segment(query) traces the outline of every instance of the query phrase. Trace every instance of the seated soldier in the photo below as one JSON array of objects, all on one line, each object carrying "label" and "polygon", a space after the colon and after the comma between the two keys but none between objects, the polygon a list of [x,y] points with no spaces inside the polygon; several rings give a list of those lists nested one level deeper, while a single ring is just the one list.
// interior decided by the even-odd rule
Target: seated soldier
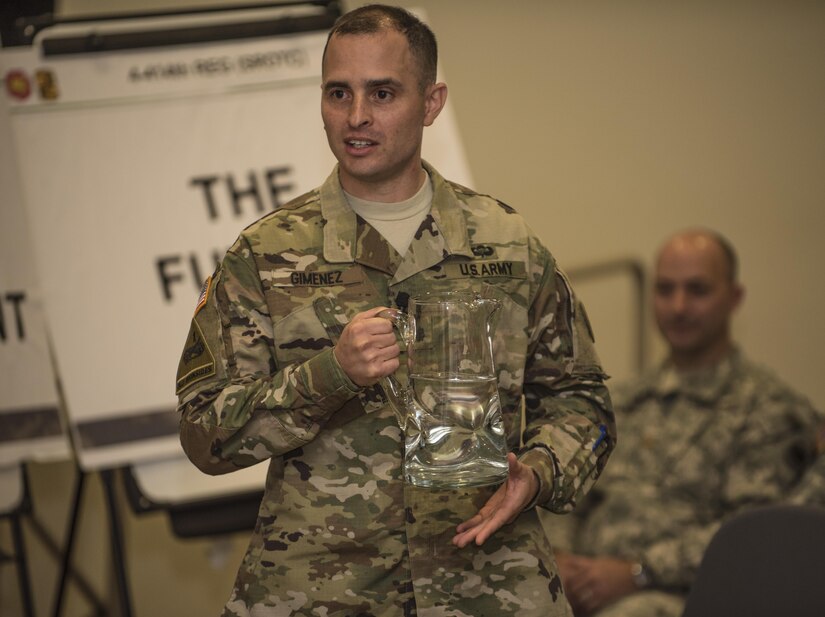
[{"label": "seated soldier", "polygon": [[[730,244],[716,233],[701,229],[682,232],[669,239],[659,253],[655,271],[654,310],[658,326],[669,347],[668,357],[660,366],[626,387],[613,391],[620,438],[610,463],[591,494],[572,515],[568,552],[557,555],[564,587],[577,615],[622,616],[681,616],[684,600],[707,544],[723,520],[742,509],[783,500],[814,458],[814,436],[822,415],[768,371],[749,362],[731,339],[731,316],[742,301],[743,289],[738,281],[736,256]],[[552,539],[555,521],[545,521]]]}]

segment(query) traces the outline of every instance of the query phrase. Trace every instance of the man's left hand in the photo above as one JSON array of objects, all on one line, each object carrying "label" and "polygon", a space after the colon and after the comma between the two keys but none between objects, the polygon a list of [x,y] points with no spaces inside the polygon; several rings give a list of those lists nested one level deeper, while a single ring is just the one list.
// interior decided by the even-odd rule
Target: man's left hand
[{"label": "man's left hand", "polygon": [[508,453],[509,474],[507,480],[490,498],[474,517],[458,525],[457,532],[452,541],[457,546],[462,548],[474,541],[477,545],[481,545],[496,531],[501,527],[514,521],[535,496],[539,488],[538,481],[531,467],[521,463],[513,453]]}]

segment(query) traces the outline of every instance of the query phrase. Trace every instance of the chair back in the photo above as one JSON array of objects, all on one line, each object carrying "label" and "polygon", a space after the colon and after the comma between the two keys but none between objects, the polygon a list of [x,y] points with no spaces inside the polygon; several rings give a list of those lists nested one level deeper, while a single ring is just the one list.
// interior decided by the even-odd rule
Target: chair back
[{"label": "chair back", "polygon": [[683,617],[821,617],[825,616],[825,509],[811,506],[775,505],[746,511],[725,522],[708,545],[687,599]]}]

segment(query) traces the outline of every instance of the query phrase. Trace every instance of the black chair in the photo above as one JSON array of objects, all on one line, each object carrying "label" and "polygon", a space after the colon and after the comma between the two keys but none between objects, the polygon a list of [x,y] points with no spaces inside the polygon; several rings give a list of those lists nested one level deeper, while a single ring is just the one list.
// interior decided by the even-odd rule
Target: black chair
[{"label": "black chair", "polygon": [[825,617],[825,509],[811,506],[778,505],[758,508],[740,514],[723,524],[708,546],[687,599],[683,617]]}]

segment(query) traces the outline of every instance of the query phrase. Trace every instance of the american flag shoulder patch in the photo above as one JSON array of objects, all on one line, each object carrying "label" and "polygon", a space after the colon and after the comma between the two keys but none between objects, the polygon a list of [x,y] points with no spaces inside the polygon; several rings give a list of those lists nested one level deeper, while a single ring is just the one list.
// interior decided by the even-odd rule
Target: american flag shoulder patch
[{"label": "american flag shoulder patch", "polygon": [[211,287],[212,279],[210,275],[204,282],[201,289],[195,309],[194,314],[196,316],[201,309],[206,303],[208,299]]}]

